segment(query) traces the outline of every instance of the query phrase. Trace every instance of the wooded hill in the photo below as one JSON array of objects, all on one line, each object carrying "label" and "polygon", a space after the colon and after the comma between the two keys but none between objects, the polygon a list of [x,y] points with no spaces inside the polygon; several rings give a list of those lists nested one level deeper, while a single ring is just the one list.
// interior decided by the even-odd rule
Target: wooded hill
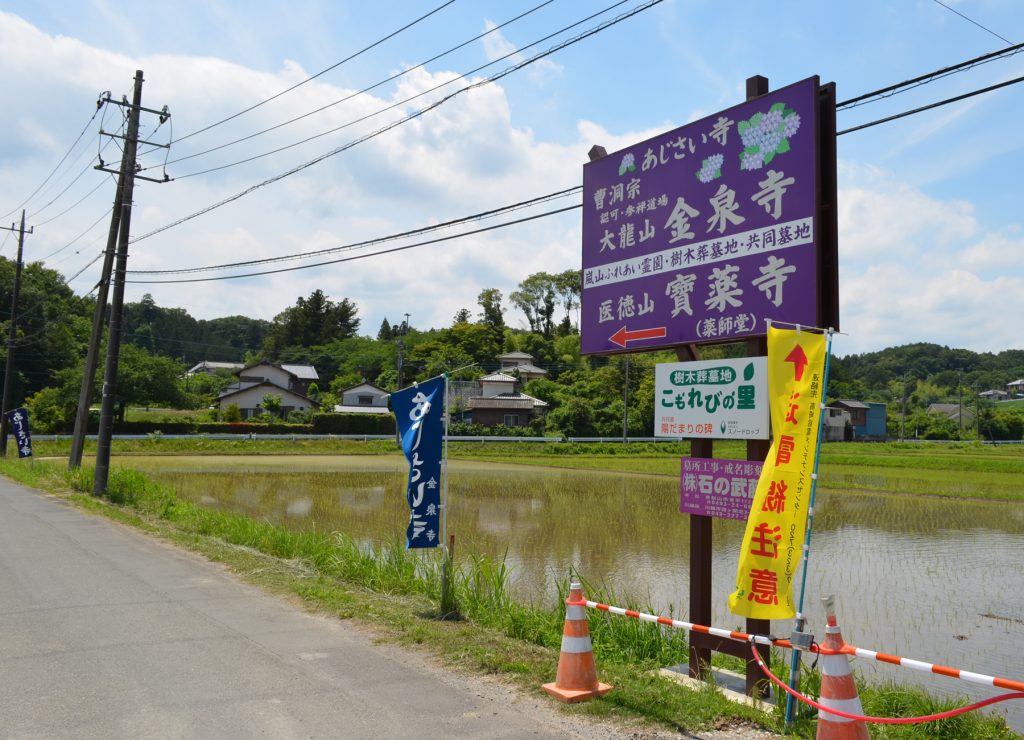
[{"label": "wooded hill", "polygon": [[[453,379],[472,380],[498,368],[498,355],[512,351],[528,352],[550,376],[529,382],[524,391],[550,404],[546,418],[535,423],[531,433],[561,433],[576,436],[621,436],[624,420],[631,436],[650,436],[654,417],[654,364],[676,360],[671,352],[631,353],[610,358],[580,357],[578,328],[579,276],[574,270],[556,275],[530,274],[507,298],[528,319],[528,329],[506,326],[502,292],[492,288],[480,290],[477,307],[460,309],[446,328],[416,328],[397,318],[384,320],[374,336],[362,333],[357,304],[344,297],[334,301],[318,289],[285,308],[271,321],[235,316],[199,321],[182,309],[157,306],[151,296],[126,305],[119,399],[121,407],[131,404],[206,410],[230,377],[207,376],[184,379],[184,370],[203,360],[253,363],[259,360],[315,365],[321,380],[311,389],[322,407],[331,408],[341,390],[365,380],[388,390],[456,368]],[[962,431],[924,414],[930,403],[963,401],[965,408],[977,409],[981,421],[967,433],[1019,439],[1024,431],[1017,403],[986,404],[976,395],[1024,377],[1024,350],[1010,349],[994,354],[920,343],[832,359],[828,397],[889,403],[890,430],[895,436],[901,415],[919,436],[958,436]],[[35,264],[26,266],[15,353],[15,405],[27,400],[37,423],[57,429],[73,419],[91,322],[92,300],[73,295],[57,273]],[[0,257],[0,316],[9,321],[13,263]],[[705,348],[705,357],[740,356],[742,345]]]}]

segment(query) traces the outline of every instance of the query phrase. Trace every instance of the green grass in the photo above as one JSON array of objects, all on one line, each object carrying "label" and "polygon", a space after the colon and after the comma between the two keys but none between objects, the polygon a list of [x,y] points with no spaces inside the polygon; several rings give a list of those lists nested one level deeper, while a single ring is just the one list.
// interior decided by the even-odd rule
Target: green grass
[{"label": "green grass", "polygon": [[[206,509],[178,498],[173,491],[130,469],[112,468],[107,500],[82,494],[92,489],[92,469],[69,471],[63,464],[2,459],[0,472],[31,486],[65,495],[77,505],[150,531],[230,566],[240,576],[276,592],[298,596],[310,608],[340,618],[356,618],[373,625],[382,639],[431,651],[453,669],[499,675],[524,690],[540,696],[538,685],[554,677],[561,638],[565,582],[550,603],[519,603],[510,596],[508,567],[504,561],[472,556],[456,563],[450,577],[455,614],[439,612],[441,569],[437,554],[409,551],[397,540],[368,548],[342,533],[297,532],[237,514]],[[685,732],[733,724],[755,724],[778,731],[782,730],[781,708],[769,715],[732,703],[711,688],[695,691],[680,687],[655,673],[658,667],[685,661],[687,646],[684,633],[594,611],[589,622],[601,679],[616,686],[604,699],[565,710],[587,715],[647,720]],[[874,737],[1014,738],[1001,720],[973,714],[928,728],[873,728]],[[894,686],[864,686],[862,695],[866,711],[884,714],[927,714],[949,706],[947,701],[934,699],[920,690]],[[617,595],[587,583],[584,591],[594,600],[619,604]],[[814,732],[813,717],[801,717],[793,734],[809,738]],[[814,693],[817,677],[807,674],[802,688]],[[644,604],[621,604],[650,612]]]}]

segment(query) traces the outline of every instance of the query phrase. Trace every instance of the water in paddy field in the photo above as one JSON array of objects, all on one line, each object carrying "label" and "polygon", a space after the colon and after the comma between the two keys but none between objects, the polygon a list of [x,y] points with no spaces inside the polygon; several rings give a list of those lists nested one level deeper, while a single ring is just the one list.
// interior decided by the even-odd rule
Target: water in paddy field
[{"label": "water in paddy field", "polygon": [[[825,622],[819,598],[836,593],[839,624],[847,641],[860,647],[1015,680],[1024,680],[1024,506],[1013,503],[832,490],[818,493],[805,602],[810,631],[820,638]],[[673,477],[589,472],[455,461],[450,464],[449,532],[457,535],[456,557],[477,553],[507,559],[518,597],[550,605],[557,596],[555,585],[574,568],[589,582],[607,588],[619,601],[687,617],[689,518],[678,512],[678,481]],[[403,538],[408,515],[404,497],[407,465],[401,457],[324,457],[192,458],[131,458],[123,461],[175,486],[180,495],[208,506],[233,510],[293,527],[343,531],[364,542],[377,543]],[[714,626],[743,629],[743,620],[727,611],[726,598],[732,589],[743,523],[715,519],[713,552]],[[854,660],[854,668],[872,679],[919,683],[933,693],[975,699],[996,695],[999,691],[889,665]],[[997,705],[1014,729],[1024,733],[1024,700]],[[773,634],[788,637],[792,622],[772,622]]]}]

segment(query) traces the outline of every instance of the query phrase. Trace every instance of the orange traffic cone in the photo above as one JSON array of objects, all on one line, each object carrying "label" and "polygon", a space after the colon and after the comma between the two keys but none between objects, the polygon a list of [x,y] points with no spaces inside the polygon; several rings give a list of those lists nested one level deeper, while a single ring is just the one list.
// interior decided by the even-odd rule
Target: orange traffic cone
[{"label": "orange traffic cone", "polygon": [[[845,654],[822,655],[820,704],[851,714],[864,715],[848,658]],[[865,722],[846,718],[821,710],[818,718],[816,740],[868,740],[869,733]],[[833,595],[822,599],[827,615],[826,636],[822,647],[833,650],[841,650],[845,644],[836,620]]]},{"label": "orange traffic cone", "polygon": [[586,604],[580,583],[571,583],[569,596],[566,600],[566,617],[564,625],[560,656],[555,683],[543,684],[544,689],[558,700],[568,703],[583,701],[607,693],[613,687],[598,682],[586,614]]}]

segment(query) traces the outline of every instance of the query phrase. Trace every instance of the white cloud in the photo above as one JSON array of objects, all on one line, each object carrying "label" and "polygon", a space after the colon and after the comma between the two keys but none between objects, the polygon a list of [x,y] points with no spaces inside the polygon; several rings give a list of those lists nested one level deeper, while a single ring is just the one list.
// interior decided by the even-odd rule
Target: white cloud
[{"label": "white cloud", "polygon": [[961,200],[937,200],[899,180],[893,175],[877,168],[856,166],[849,163],[840,163],[839,207],[840,253],[842,259],[855,262],[875,259],[896,252],[910,258],[924,255],[974,235],[979,229],[972,204]]},{"label": "white cloud", "polygon": [[[531,48],[528,55],[515,51],[518,47],[507,39],[497,28],[496,24],[489,20],[485,22],[484,30],[490,32],[482,39],[485,55],[489,62],[493,62],[499,59],[503,59],[506,66],[519,64],[527,58],[539,52],[539,48]],[[528,66],[530,79],[536,83],[542,82],[547,76],[561,74],[562,66],[549,58],[543,58],[532,63]]]},{"label": "white cloud", "polygon": [[[132,246],[129,269],[166,269],[247,260],[333,247],[444,221],[579,184],[590,146],[601,143],[610,153],[679,124],[665,121],[640,131],[616,131],[611,124],[579,119],[565,142],[542,141],[516,114],[505,86],[493,84],[463,94],[393,130],[228,205]],[[844,163],[840,175],[840,247],[842,326],[852,335],[836,341],[840,354],[919,340],[995,351],[1021,343],[1006,317],[1023,314],[1024,286],[1020,268],[1007,261],[1024,247],[1019,226],[987,231],[974,205],[963,198],[939,198],[880,168]],[[171,107],[175,137],[195,131],[307,77],[300,63],[285,61],[273,72],[255,70],[212,57],[163,54],[131,59],[72,39],[44,34],[13,15],[0,13],[0,71],[19,106],[9,111],[0,160],[0,202],[10,208],[21,201],[56,162],[87,119],[98,91],[128,92],[135,68],[146,70],[144,105]],[[335,300],[347,297],[358,305],[364,333],[374,334],[385,315],[393,322],[408,311],[415,327],[444,327],[460,307],[477,313],[476,298],[482,289],[496,287],[507,296],[530,273],[580,267],[579,211],[559,216],[391,254],[256,278],[205,283],[129,285],[128,301],[150,291],[161,306],[181,306],[200,319],[239,314],[269,319],[318,287]],[[309,143],[241,166],[160,185],[139,184],[132,233],[141,235],[392,122],[445,94],[447,88]],[[266,135],[167,167],[174,178],[260,153],[348,123],[458,76],[453,71],[413,70],[393,87],[362,95]],[[196,153],[353,94],[352,90],[320,78],[229,123],[175,144],[170,159]],[[108,181],[78,209],[37,229],[27,244],[30,260],[61,248],[110,207],[114,186]],[[54,258],[67,276],[99,252],[107,234],[105,219],[86,237]],[[91,170],[61,203],[64,208],[101,180]],[[490,59],[515,49],[496,31],[484,45]],[[73,285],[82,293],[95,283],[98,264]],[[509,308],[507,322],[520,326],[524,319]],[[572,202],[562,199],[535,210],[552,209]],[[497,222],[488,219],[464,228],[481,228]],[[155,152],[144,163],[160,163]],[[117,159],[115,147],[104,158]]]}]

